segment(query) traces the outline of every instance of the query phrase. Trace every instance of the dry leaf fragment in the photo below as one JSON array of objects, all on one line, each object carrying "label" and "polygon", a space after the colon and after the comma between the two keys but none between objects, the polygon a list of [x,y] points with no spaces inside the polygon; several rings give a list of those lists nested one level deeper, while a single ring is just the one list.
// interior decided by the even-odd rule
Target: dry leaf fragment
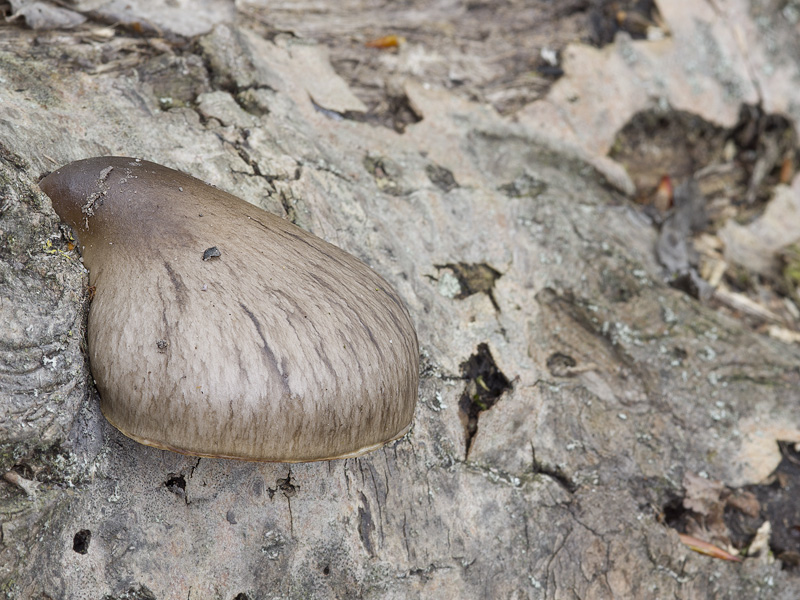
[{"label": "dry leaf fragment", "polygon": [[671,179],[669,175],[663,175],[652,197],[652,204],[660,213],[666,213],[673,205],[673,188]]},{"label": "dry leaf fragment", "polygon": [[[687,274],[696,265],[697,257],[691,239],[693,233],[702,230],[706,223],[707,217],[705,211],[706,200],[700,192],[697,182],[692,179],[675,186],[673,196],[674,210],[663,223],[656,247],[656,251],[658,259],[671,275],[680,275]],[[672,187],[671,180],[668,187]]]},{"label": "dry leaf fragment", "polygon": [[800,343],[800,332],[791,330],[775,325],[771,325],[768,329],[768,335],[785,343]]},{"label": "dry leaf fragment", "polygon": [[711,557],[734,562],[742,562],[742,558],[732,554],[720,548],[709,543],[689,535],[678,533],[679,537],[682,543],[694,551]]},{"label": "dry leaf fragment", "polygon": [[770,521],[765,521],[758,529],[754,538],[747,551],[747,556],[756,556],[760,555],[764,556],[769,553],[769,541],[772,533]]},{"label": "dry leaf fragment", "polygon": [[794,165],[794,158],[793,154],[787,154],[783,159],[780,170],[779,180],[781,184],[790,184],[790,183],[794,177],[795,172]]},{"label": "dry leaf fragment", "polygon": [[11,21],[23,16],[26,23],[31,29],[38,30],[69,29],[78,26],[86,21],[86,17],[77,12],[45,2],[31,2],[23,0],[11,0],[13,16],[6,20]]},{"label": "dry leaf fragment", "polygon": [[704,478],[694,473],[687,471],[684,477],[683,486],[686,491],[683,501],[684,507],[700,515],[707,516],[711,515],[717,512],[720,505],[720,498],[725,487],[723,483],[719,481]]},{"label": "dry leaf fragment", "polygon": [[725,258],[728,262],[743,266],[748,270],[763,275],[776,274],[779,266],[778,253],[787,246],[800,242],[800,177],[795,177],[791,186],[780,185],[775,187],[774,193],[761,216],[747,225],[739,225],[732,219],[728,220],[718,234],[725,246]]},{"label": "dry leaf fragment", "polygon": [[751,517],[758,517],[761,509],[761,505],[755,494],[749,491],[743,490],[733,493],[726,501],[727,505]]},{"label": "dry leaf fragment", "polygon": [[372,48],[385,49],[398,47],[407,41],[404,37],[393,34],[374,39],[366,42],[365,47]]}]

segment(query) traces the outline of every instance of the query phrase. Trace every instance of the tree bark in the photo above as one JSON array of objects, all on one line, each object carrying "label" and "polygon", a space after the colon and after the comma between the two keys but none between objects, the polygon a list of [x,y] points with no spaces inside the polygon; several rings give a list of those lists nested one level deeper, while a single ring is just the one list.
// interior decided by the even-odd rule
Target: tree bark
[{"label": "tree bark", "polygon": [[[0,484],[0,588],[11,598],[514,598],[797,598],[798,576],[766,561],[724,562],[691,552],[659,518],[665,507],[681,495],[684,474],[695,471],[734,487],[754,482],[753,445],[776,446],[780,428],[797,425],[800,350],[755,333],[667,285],[653,252],[658,232],[627,203],[628,180],[605,162],[436,86],[409,78],[393,84],[417,119],[401,132],[361,117],[364,105],[333,70],[322,47],[285,33],[268,36],[254,24],[222,25],[187,42],[86,28],[47,35],[7,26],[0,58],[0,185],[0,313],[3,374],[0,380],[0,469],[39,483],[26,492],[7,480]],[[75,159],[98,155],[134,155],[182,170],[293,221],[362,259],[395,286],[416,323],[423,365],[414,430],[401,440],[360,458],[308,464],[261,464],[184,456],[138,445],[103,420],[82,345],[90,294],[80,258],[36,183],[44,174]]]}]

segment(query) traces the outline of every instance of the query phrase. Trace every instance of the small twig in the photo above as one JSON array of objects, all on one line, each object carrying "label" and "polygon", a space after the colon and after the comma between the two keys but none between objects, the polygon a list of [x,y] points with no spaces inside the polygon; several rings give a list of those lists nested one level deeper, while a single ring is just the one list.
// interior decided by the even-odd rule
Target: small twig
[{"label": "small twig", "polygon": [[733,562],[742,562],[742,558],[724,550],[714,545],[689,535],[678,533],[679,537],[682,543],[695,552],[716,558]]},{"label": "small twig", "polygon": [[800,332],[795,331],[776,325],[770,325],[768,329],[768,334],[772,337],[786,343],[800,343]]},{"label": "small twig", "polygon": [[10,470],[3,474],[2,478],[8,482],[16,486],[24,491],[26,495],[32,498],[36,497],[40,484],[41,483],[35,481],[26,479],[13,470]]},{"label": "small twig", "polygon": [[722,303],[735,310],[743,312],[753,317],[776,323],[781,323],[782,319],[776,314],[760,304],[755,302],[744,295],[730,290],[726,286],[720,285],[714,292],[713,297]]}]

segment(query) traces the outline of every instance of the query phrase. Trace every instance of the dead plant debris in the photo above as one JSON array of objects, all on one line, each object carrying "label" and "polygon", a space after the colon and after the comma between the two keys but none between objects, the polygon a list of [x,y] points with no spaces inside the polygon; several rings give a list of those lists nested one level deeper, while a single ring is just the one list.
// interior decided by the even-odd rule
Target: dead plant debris
[{"label": "dead plant debris", "polygon": [[617,33],[621,31],[628,33],[633,39],[660,39],[668,33],[658,10],[656,3],[652,0],[606,0],[599,2],[594,2],[589,12],[591,31],[591,40],[594,45],[601,47],[612,43]]},{"label": "dead plant debris", "polygon": [[683,482],[684,492],[682,498],[674,498],[663,507],[664,522],[678,531],[682,542],[694,551],[720,559],[739,562],[743,556],[766,560],[779,559],[784,569],[797,569],[800,565],[800,505],[796,500],[800,495],[800,444],[779,442],[783,459],[774,472],[762,483],[737,489],[729,488],[722,483],[691,472],[686,473]]},{"label": "dead plant debris", "polygon": [[636,201],[660,230],[656,253],[670,285],[743,320],[754,329],[790,343],[800,342],[800,229],[800,180],[796,176],[800,156],[797,133],[786,117],[766,113],[758,106],[742,106],[738,123],[728,130],[708,122],[696,115],[682,111],[647,111],[637,114],[619,133],[609,156],[624,165],[636,186]]}]

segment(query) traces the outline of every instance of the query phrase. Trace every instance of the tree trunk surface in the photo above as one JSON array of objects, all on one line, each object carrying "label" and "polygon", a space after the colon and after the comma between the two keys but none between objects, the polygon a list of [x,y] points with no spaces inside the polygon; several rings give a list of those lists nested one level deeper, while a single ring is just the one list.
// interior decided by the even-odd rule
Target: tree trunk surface
[{"label": "tree trunk surface", "polygon": [[[798,81],[790,47],[770,55],[785,78],[752,67],[771,45],[755,41],[741,65],[735,32],[757,36],[755,8],[741,2],[696,3],[692,15],[683,3],[660,3],[668,38],[636,42],[624,33],[603,49],[567,42],[581,32],[572,2],[561,14],[531,1],[526,9],[437,6],[417,12],[366,3],[271,7],[269,2],[177,4],[168,10],[131,1],[125,15],[87,7],[89,20],[73,29],[31,30],[20,19],[0,27],[0,471],[12,473],[0,485],[0,588],[8,598],[258,599],[263,598],[800,598],[799,574],[764,556],[731,563],[691,551],[664,518],[683,496],[687,473],[736,488],[763,481],[777,465],[778,440],[800,441],[800,352],[669,286],[655,253],[658,231],[630,200],[634,185],[622,167],[607,157],[616,133],[634,113],[664,101],[730,128],[741,104],[760,100],[796,123],[800,102],[783,99],[784,79]],[[101,415],[85,352],[85,327],[90,301],[87,273],[37,181],[72,160],[105,154],[139,157],[179,169],[288,219],[362,259],[397,288],[416,324],[423,367],[413,430],[402,439],[359,458],[304,464],[253,463],[185,456],[140,445],[117,432]],[[547,40],[563,49],[563,79],[525,81]],[[393,31],[407,38],[399,47],[371,48],[363,44]]]}]

